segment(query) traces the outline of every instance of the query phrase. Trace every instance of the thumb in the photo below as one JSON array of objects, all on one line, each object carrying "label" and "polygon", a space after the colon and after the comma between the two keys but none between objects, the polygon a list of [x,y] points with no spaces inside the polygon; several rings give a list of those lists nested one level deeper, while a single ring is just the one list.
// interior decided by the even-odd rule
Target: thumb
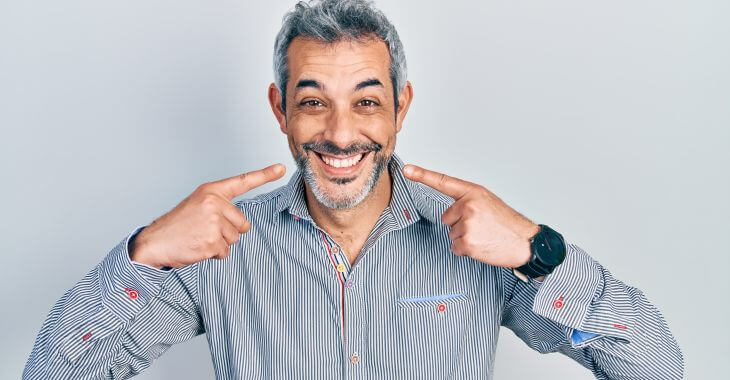
[{"label": "thumb", "polygon": [[264,184],[278,179],[282,177],[286,170],[284,165],[277,163],[261,169],[241,174],[216,181],[211,183],[211,188],[227,199],[231,200],[236,197]]}]

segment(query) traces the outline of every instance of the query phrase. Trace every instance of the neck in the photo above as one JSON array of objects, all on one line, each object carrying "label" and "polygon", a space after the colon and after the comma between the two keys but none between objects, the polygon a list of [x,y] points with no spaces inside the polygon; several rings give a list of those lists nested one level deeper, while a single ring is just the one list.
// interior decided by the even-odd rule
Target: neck
[{"label": "neck", "polygon": [[331,209],[323,206],[316,198],[309,187],[305,182],[306,199],[309,212],[316,224],[330,235],[345,251],[351,263],[354,261],[381,214],[390,202],[392,188],[390,170],[386,169],[369,195],[358,205],[349,209]]}]

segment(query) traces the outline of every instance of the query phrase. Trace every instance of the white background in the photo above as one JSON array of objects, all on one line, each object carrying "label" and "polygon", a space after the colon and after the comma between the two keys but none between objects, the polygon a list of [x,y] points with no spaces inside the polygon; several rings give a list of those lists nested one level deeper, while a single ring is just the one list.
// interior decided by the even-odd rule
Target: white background
[{"label": "white background", "polygon": [[[730,108],[730,14],[728,1],[449,1],[382,1],[378,3],[398,29],[406,50],[415,96],[396,150],[404,160],[485,185],[529,218],[553,226],[627,283],[639,287],[663,314],[684,352],[687,379],[715,379],[725,372],[729,355],[728,304],[728,248]],[[129,232],[172,208],[199,184],[282,161],[293,172],[293,160],[266,101],[266,88],[273,78],[271,63],[274,37],[292,1],[58,1],[0,1],[0,185],[1,311],[0,379],[19,378],[41,324],[55,301],[109,252]],[[558,378],[587,380],[591,374],[564,356],[536,354],[505,328],[501,335],[496,363],[496,379]],[[139,379],[213,378],[207,343],[202,336],[172,348]]]}]

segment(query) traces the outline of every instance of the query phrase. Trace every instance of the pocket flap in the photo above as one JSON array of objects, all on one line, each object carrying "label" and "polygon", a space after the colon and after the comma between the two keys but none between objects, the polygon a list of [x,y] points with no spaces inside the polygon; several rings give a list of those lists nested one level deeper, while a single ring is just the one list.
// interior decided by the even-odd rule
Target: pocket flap
[{"label": "pocket flap", "polygon": [[464,293],[448,293],[444,294],[402,297],[398,299],[397,303],[399,308],[418,309],[431,307],[436,308],[440,305],[448,305],[466,303],[469,301],[469,297]]}]

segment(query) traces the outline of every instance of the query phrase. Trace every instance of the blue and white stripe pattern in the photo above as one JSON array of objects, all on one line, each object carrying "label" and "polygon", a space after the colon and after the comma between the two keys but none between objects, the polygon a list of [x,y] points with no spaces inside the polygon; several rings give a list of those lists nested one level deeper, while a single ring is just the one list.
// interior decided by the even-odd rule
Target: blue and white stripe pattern
[{"label": "blue and white stripe pattern", "polygon": [[[389,168],[393,179],[392,201],[382,214],[351,268],[340,247],[327,233],[318,228],[307,211],[301,174],[296,172],[287,185],[257,197],[236,202],[253,226],[232,248],[232,254],[224,260],[207,260],[184,268],[162,271],[129,260],[128,241],[141,227],[134,230],[54,305],[39,333],[24,372],[23,379],[125,379],[143,371],[170,346],[206,332],[217,379],[280,378],[388,378],[491,378],[499,329],[505,325],[537,352],[562,352],[584,366],[599,379],[677,379],[683,376],[683,357],[662,316],[640,291],[619,281],[578,246],[567,241],[567,260],[543,281],[520,282],[509,269],[491,266],[451,253],[447,227],[440,222],[440,215],[454,200],[430,188],[405,179],[400,172],[403,162],[395,154]],[[545,374],[549,378],[558,378],[561,374]]]}]

